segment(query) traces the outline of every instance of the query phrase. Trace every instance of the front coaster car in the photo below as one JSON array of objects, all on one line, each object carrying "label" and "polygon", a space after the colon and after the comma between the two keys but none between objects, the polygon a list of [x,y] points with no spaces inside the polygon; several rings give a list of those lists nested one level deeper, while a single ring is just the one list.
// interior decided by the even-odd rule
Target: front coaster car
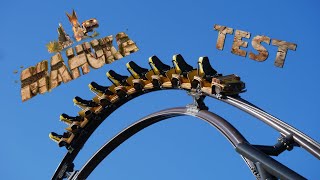
[{"label": "front coaster car", "polygon": [[220,76],[212,78],[212,93],[224,95],[233,96],[238,96],[238,94],[246,91],[245,88],[245,83],[240,80],[240,77],[234,74],[230,74],[232,75]]}]

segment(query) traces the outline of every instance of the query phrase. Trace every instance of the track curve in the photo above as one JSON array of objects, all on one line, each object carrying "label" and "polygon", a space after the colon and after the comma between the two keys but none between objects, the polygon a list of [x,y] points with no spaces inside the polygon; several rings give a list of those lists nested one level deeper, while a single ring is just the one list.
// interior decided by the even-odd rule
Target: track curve
[{"label": "track curve", "polygon": [[[234,148],[238,148],[242,151],[242,147],[248,148],[254,153],[260,153],[259,151],[255,151],[242,134],[227,121],[221,117],[213,113],[206,110],[202,110],[197,112],[192,112],[188,111],[188,108],[182,107],[178,108],[173,108],[157,112],[145,117],[134,123],[119,133],[101,147],[87,162],[71,180],[82,180],[87,178],[101,162],[119,146],[128,139],[145,128],[150,126],[161,121],[174,117],[186,115],[193,116],[197,118],[205,121],[216,128],[219,132],[227,138]],[[265,168],[271,171],[276,171],[276,169],[282,169],[282,173],[276,174],[283,179],[304,179],[303,177],[286,167],[274,160],[270,158],[268,160],[272,162],[273,166]],[[250,160],[242,156],[242,157],[247,164],[251,171],[254,167],[254,163]]]},{"label": "track curve", "polygon": [[[186,108],[183,107],[179,108],[174,108],[161,111],[148,116],[143,118],[122,131],[113,138],[97,151],[97,152],[83,167],[79,172],[77,177],[73,179],[86,179],[91,173],[99,164],[104,159],[115,149],[122,143],[138,132],[151,125],[166,119],[174,117],[187,115],[194,116],[207,122],[213,126],[221,132],[230,142],[234,147],[241,143],[246,143],[247,141],[233,126],[222,118],[208,111],[201,111],[197,113],[190,113]],[[251,166],[255,166],[253,164],[249,162]],[[246,159],[244,160],[248,163]]]},{"label": "track curve", "polygon": [[[93,100],[99,100],[98,106],[94,107],[82,107],[83,110],[78,113],[83,116],[84,112],[90,111],[94,115],[89,117],[84,117],[89,122],[84,129],[82,129],[75,139],[71,142],[72,150],[67,153],[57,168],[52,178],[54,180],[59,180],[64,178],[66,172],[68,172],[79,152],[91,135],[100,124],[112,113],[124,104],[135,98],[148,93],[157,91],[162,90],[173,90],[171,89],[183,90],[189,92],[195,90],[191,88],[191,83],[186,83],[188,88],[182,88],[179,86],[174,86],[169,82],[171,85],[164,87],[163,86],[157,87],[153,87],[150,89],[143,89],[139,91],[132,87],[131,89],[127,89],[130,94],[127,94],[124,98],[117,94],[113,98],[112,103],[107,105],[102,103],[102,100],[106,100],[107,97],[97,95]],[[202,96],[207,96],[226,103],[231,105],[255,117],[268,125],[276,130],[281,134],[286,137],[293,137],[294,142],[306,150],[314,156],[320,160],[320,144],[300,131],[277,118],[267,113],[261,109],[252,104],[245,100],[239,97],[235,97],[227,96],[222,97],[218,94],[211,93],[211,88],[205,87],[197,90],[197,93]]]},{"label": "track curve", "polygon": [[305,134],[288,124],[273,116],[262,110],[261,109],[251,105],[247,101],[240,98],[237,99],[232,97],[226,97],[228,98],[221,100],[240,109],[255,117],[268,125],[276,130],[280,133],[285,136],[292,136],[294,140],[298,145],[306,150],[314,156],[319,159],[320,159],[320,144]]}]

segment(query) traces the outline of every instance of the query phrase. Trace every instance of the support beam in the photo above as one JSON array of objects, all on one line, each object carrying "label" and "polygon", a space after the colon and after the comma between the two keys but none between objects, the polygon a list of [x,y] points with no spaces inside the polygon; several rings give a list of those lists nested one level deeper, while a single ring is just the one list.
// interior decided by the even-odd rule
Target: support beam
[{"label": "support beam", "polygon": [[247,143],[241,143],[236,147],[236,151],[243,156],[247,158],[256,164],[257,162],[261,163],[262,168],[272,175],[276,176],[277,178],[291,180],[305,180],[307,179],[303,177],[279,162],[268,156],[251,145]]}]

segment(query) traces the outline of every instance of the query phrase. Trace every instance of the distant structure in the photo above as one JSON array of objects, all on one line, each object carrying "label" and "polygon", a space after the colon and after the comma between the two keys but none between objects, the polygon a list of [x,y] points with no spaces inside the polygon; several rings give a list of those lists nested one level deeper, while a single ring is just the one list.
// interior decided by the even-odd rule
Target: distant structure
[{"label": "distant structure", "polygon": [[62,45],[63,49],[72,45],[73,43],[73,42],[70,37],[64,30],[63,25],[62,27],[61,23],[59,23],[59,26],[57,30],[59,35],[58,40],[58,42]]}]

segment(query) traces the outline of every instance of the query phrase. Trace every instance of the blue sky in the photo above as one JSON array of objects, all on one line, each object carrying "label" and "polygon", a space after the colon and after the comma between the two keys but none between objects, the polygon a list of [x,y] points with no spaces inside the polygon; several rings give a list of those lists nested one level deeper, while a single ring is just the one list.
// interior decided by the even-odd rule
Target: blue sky
[{"label": "blue sky", "polygon": [[[61,113],[76,115],[79,110],[72,102],[73,97],[78,96],[88,99],[94,96],[86,86],[93,80],[101,84],[110,85],[105,75],[108,70],[112,69],[121,74],[128,74],[124,65],[131,60],[142,66],[148,67],[147,60],[149,56],[156,55],[169,65],[173,54],[181,53],[188,63],[195,66],[199,56],[208,56],[215,69],[224,74],[237,73],[246,84],[248,91],[242,97],[299,129],[319,142],[320,138],[319,128],[320,124],[318,117],[320,97],[317,92],[320,87],[318,82],[320,61],[318,61],[318,44],[320,37],[316,34],[320,26],[318,4],[315,0],[305,4],[297,1],[208,1],[126,1],[61,1],[38,1],[34,0],[24,1],[10,0],[1,3],[0,12],[2,19],[0,54],[1,67],[0,72],[2,128],[0,132],[2,139],[0,151],[1,179],[49,179],[66,152],[65,148],[60,148],[48,138],[48,133],[52,131],[62,133],[66,125],[58,121]],[[134,180],[149,179],[183,179],[187,180],[202,179],[254,179],[244,162],[228,142],[210,125],[191,117],[180,117],[154,125],[137,134],[114,151],[93,173],[89,179],[130,179]],[[99,32],[101,37],[124,31],[138,44],[139,51],[112,64],[106,65],[67,84],[63,84],[45,95],[39,95],[24,103],[20,100],[20,84],[13,81],[19,80],[19,73],[14,75],[13,70],[20,70],[20,66],[29,67],[44,59],[49,60],[51,56],[46,49],[45,44],[57,38],[56,29],[60,21],[68,33],[72,34],[65,12],[70,12],[76,10],[80,21],[94,17],[100,22]],[[170,107],[184,106],[192,101],[183,91],[163,91],[148,94],[133,100],[116,111],[99,127],[87,143],[76,160],[76,166],[78,170],[96,150],[121,130],[137,120],[151,113]],[[293,42],[298,45],[297,50],[288,52],[284,68],[280,69],[273,65],[278,47],[269,45],[265,46],[269,52],[269,58],[264,62],[258,62],[231,53],[233,36],[229,35],[226,40],[224,50],[220,51],[215,48],[218,33],[212,29],[215,23],[250,32],[251,36],[247,51],[253,51],[250,40],[256,35],[265,35],[271,38]],[[279,133],[252,117],[232,107],[212,99],[205,100],[212,111],[229,120],[252,144],[274,144]],[[309,179],[318,179],[320,162],[301,148],[296,148],[275,158]]]}]

